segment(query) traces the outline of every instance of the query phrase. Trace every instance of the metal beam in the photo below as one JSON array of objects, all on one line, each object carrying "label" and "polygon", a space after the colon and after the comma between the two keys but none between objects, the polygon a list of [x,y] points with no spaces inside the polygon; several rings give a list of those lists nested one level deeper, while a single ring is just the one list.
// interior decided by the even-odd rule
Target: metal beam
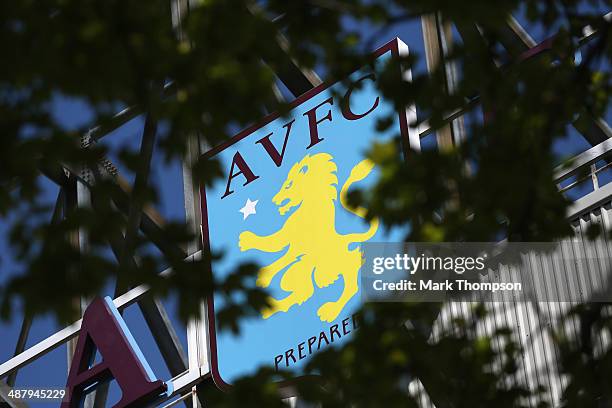
[{"label": "metal beam", "polygon": [[[318,75],[313,70],[307,69],[299,65],[294,59],[290,58],[287,54],[287,58],[278,65],[275,72],[278,77],[294,96],[297,97],[303,94],[314,87],[322,83],[322,81]],[[289,47],[289,42],[282,34],[278,34],[277,39],[277,45],[283,52],[288,53]]]},{"label": "metal beam", "polygon": [[[466,103],[463,107],[445,115],[442,120],[446,123],[454,120],[460,117],[465,114],[476,106],[480,103],[480,97],[476,96]],[[432,128],[428,120],[425,120],[419,124],[418,129],[419,137],[422,138],[436,131],[436,129]]]},{"label": "metal beam", "polygon": [[[583,26],[582,32],[583,36],[579,41],[580,45],[591,40],[597,34],[597,30],[592,27],[593,26],[588,25],[584,27]],[[608,23],[612,22],[612,12],[609,12],[602,16],[603,21],[607,22]]]},{"label": "metal beam", "polygon": [[[142,209],[145,203],[142,197],[147,188],[157,131],[157,119],[153,113],[148,113],[146,119],[142,136],[139,160],[141,160],[136,170],[134,185],[129,198],[125,235],[118,261],[121,269],[129,270],[128,265],[132,264],[132,259],[138,231],[142,217]],[[123,278],[119,275],[117,278],[119,284]],[[153,99],[159,96],[154,94]]]},{"label": "metal beam", "polygon": [[150,296],[144,296],[138,302],[141,311],[151,331],[164,360],[171,374],[175,376],[187,370],[187,358],[173,326],[163,305],[159,299],[154,299]]},{"label": "metal beam", "polygon": [[[201,223],[199,186],[196,182],[192,172],[193,167],[202,153],[200,139],[197,133],[187,134],[185,152],[182,163],[182,168],[184,196],[185,220],[195,239],[188,243],[187,252],[194,252],[201,249]],[[187,324],[188,371],[192,373],[197,372],[200,378],[202,373],[202,367],[209,375],[209,366],[208,362],[209,352],[209,342],[207,329],[206,310],[206,304],[202,303],[199,318],[192,318]],[[172,23],[178,38],[182,40],[189,40],[182,28],[183,16],[188,13],[190,6],[190,0],[170,0],[172,12]],[[191,391],[192,398],[185,399],[186,405],[198,408],[204,405],[196,396],[195,383]]]},{"label": "metal beam", "polygon": [[65,186],[69,184],[69,180],[67,175],[63,168],[59,165],[53,166],[46,164],[40,163],[38,167],[40,172],[60,187]]},{"label": "metal beam", "polygon": [[[76,177],[69,177],[69,185],[64,187],[65,196],[65,202],[63,208],[63,217],[69,216],[67,215],[76,209],[78,200],[77,181]],[[67,344],[66,355],[67,372],[69,372],[72,360],[76,347],[76,342],[71,341]],[[70,244],[75,248],[80,248],[80,243],[79,230],[74,230],[69,233],[67,238]],[[76,310],[79,317],[81,316],[81,303],[80,299],[72,299],[73,306]],[[70,273],[77,273],[79,272],[74,270]]]},{"label": "metal beam", "polygon": [[588,166],[600,160],[612,151],[612,139],[606,139],[605,141],[589,149],[570,159],[570,161],[559,166],[554,171],[554,182],[558,183],[569,177],[580,168],[583,167]]},{"label": "metal beam", "polygon": [[[42,356],[63,344],[67,341],[78,335],[82,322],[82,318],[70,325],[50,336],[0,365],[0,378],[6,377],[11,373],[27,364],[37,358]],[[136,302],[147,293],[150,289],[148,285],[140,285],[114,299],[114,304],[120,311]],[[189,262],[199,260],[202,252],[198,252],[185,258],[185,262]],[[160,276],[165,277],[172,273],[172,269],[168,268],[160,273]]]},{"label": "metal beam", "polygon": [[[141,106],[131,106],[126,108],[125,108],[110,118],[108,121],[93,128],[89,133],[92,143],[97,141],[106,136],[110,133],[122,126],[144,112]],[[161,93],[162,98],[171,95],[175,90],[175,83],[171,81],[164,85]]]},{"label": "metal beam", "polygon": [[524,50],[535,47],[537,43],[520,24],[511,14],[507,21],[507,25],[508,29],[512,31],[519,41],[518,42],[523,44],[523,46],[519,46],[520,52],[524,51]]},{"label": "metal beam", "polygon": [[[142,108],[137,106],[132,106],[124,109],[114,115],[102,124],[95,127],[88,132],[89,142],[83,145],[82,148],[87,148],[91,145],[125,124],[139,115],[143,113]],[[57,184],[61,186],[69,182],[67,175],[64,172],[63,165],[59,164],[54,166],[39,164],[38,168],[43,174]],[[171,81],[164,85],[162,93],[162,97],[170,95],[175,91],[175,83]],[[8,187],[9,191],[16,187],[15,183],[10,182]],[[41,158],[34,158],[35,161]]]},{"label": "metal beam", "polygon": [[601,118],[596,118],[587,113],[582,113],[572,124],[575,129],[582,134],[585,139],[593,146],[597,145],[611,138],[612,138],[612,131],[606,121]]},{"label": "metal beam", "polygon": [[[426,60],[428,73],[433,73],[439,66],[442,60],[440,41],[437,24],[437,19],[435,14],[429,14],[423,16],[421,19]],[[452,147],[453,143],[451,130],[450,126],[447,124],[436,130],[436,137],[438,148],[441,150],[446,150]]]},{"label": "metal beam", "polygon": [[[188,251],[201,250],[202,239],[201,234],[201,198],[199,192],[199,187],[195,181],[192,172],[193,166],[199,158],[202,153],[198,134],[192,134],[187,137],[186,153],[182,165],[183,175],[184,201],[186,222],[194,237],[188,246]],[[208,334],[207,305],[202,303],[199,317],[191,319],[187,324],[188,367],[190,371],[205,369],[209,373],[209,341]],[[198,398],[192,398],[186,403],[194,408],[200,408],[205,404]]]},{"label": "metal beam", "polygon": [[[142,212],[154,223],[159,227],[163,227],[166,223],[164,218],[155,207],[149,204],[145,204],[142,209]],[[128,196],[132,193],[132,189],[128,181],[121,175],[118,173],[114,178],[121,190]]]},{"label": "metal beam", "polygon": [[[540,51],[551,47],[554,36],[538,44],[534,41],[515,18],[511,16],[507,22],[507,26],[503,28],[499,31],[501,43],[512,56],[521,60],[527,58]],[[597,118],[587,114],[581,114],[572,124],[577,131],[581,133],[586,140],[593,146],[599,144],[612,136],[612,131],[606,121],[601,118]],[[578,42],[583,45],[587,40],[593,37],[597,32],[588,26],[583,29],[584,37]],[[612,14],[608,13],[603,18],[607,21],[611,18]]]},{"label": "metal beam", "polygon": [[[444,70],[447,92],[450,95],[456,94],[459,82],[459,76],[456,64],[454,61],[448,59],[453,43],[453,36],[451,23],[443,19],[441,13],[436,16],[439,35],[442,60],[444,66]],[[464,141],[466,137],[464,119],[462,115],[451,120],[451,128],[453,143],[458,144]]]},{"label": "metal beam", "polygon": [[[67,208],[68,212],[74,211],[76,209],[87,209],[91,208],[91,194],[89,189],[90,185],[93,181],[93,173],[89,168],[80,167],[80,176],[75,182],[74,191],[76,195],[71,201]],[[70,238],[74,246],[78,248],[80,254],[85,254],[89,252],[89,237],[88,230],[80,226],[77,231],[71,233]],[[67,369],[70,370],[77,344],[76,339],[69,341],[67,349]],[[80,297],[73,300],[78,303],[78,309],[81,316],[87,308],[91,300],[81,295]],[[96,390],[86,395],[84,399],[84,408],[93,408],[97,394]],[[86,144],[90,139],[90,135],[86,134],[81,137],[81,149],[84,149]],[[81,273],[81,266],[77,270],[73,273]]]},{"label": "metal beam", "polygon": [[[188,255],[186,249],[177,246],[167,240],[164,233],[163,228],[166,223],[164,217],[152,206],[147,204],[142,207],[142,214],[140,222],[140,228],[147,237],[164,253],[181,258],[183,258]],[[129,197],[131,193],[131,185],[118,172],[113,174],[102,174],[96,171],[96,177],[109,177],[115,181],[119,188],[119,193],[114,195],[112,199],[116,206],[123,212],[127,214],[129,210]],[[89,185],[92,180],[82,180]],[[115,167],[109,160],[108,165]],[[74,170],[68,169],[72,174]]]},{"label": "metal beam", "polygon": [[[165,222],[164,218],[152,205],[145,205],[142,210],[143,212],[140,227],[144,234],[165,254],[170,254],[179,258],[183,258],[188,255],[186,250],[175,245],[167,240],[163,228]],[[112,198],[117,207],[125,213],[129,212],[129,196],[131,191],[129,183],[117,173],[115,174],[107,174],[106,176],[112,177],[117,183],[120,188],[120,193],[113,196]],[[69,166],[65,166],[66,170],[70,173],[71,182],[77,180],[90,187],[91,180],[87,180],[75,169]],[[107,166],[113,166],[109,160]]]},{"label": "metal beam", "polygon": [[[141,231],[165,254],[179,258],[183,258],[187,255],[187,251],[184,249],[167,240],[163,227],[163,218],[157,212],[151,213],[150,209],[144,208],[145,213],[141,216],[140,225]],[[129,212],[129,198],[127,194],[125,191],[112,197],[113,201],[119,210],[125,213]]]},{"label": "metal beam", "polygon": [[[296,98],[316,86],[322,83],[321,79],[315,71],[302,66],[294,59],[289,56],[290,45],[288,40],[283,34],[279,32],[276,39],[276,44],[270,44],[271,47],[275,47],[279,53],[283,53],[288,57],[280,61],[275,61],[274,72],[280,80]],[[255,4],[249,4],[247,7],[250,13],[257,13],[261,11],[261,8]],[[263,62],[269,63],[268,60]]]},{"label": "metal beam", "polygon": [[[448,67],[445,61],[445,56],[448,51],[448,46],[447,35],[450,31],[438,14],[429,14],[423,16],[421,19],[427,66],[428,73],[431,73],[440,68],[444,70],[445,85],[446,91],[450,94],[455,84],[455,79],[453,67]],[[455,142],[453,132],[453,128],[451,124],[446,124],[436,130],[436,136],[438,148],[443,151],[452,148]],[[461,117],[457,115],[457,120]]]},{"label": "metal beam", "polygon": [[[24,317],[20,331],[19,337],[16,345],[14,355],[17,355],[24,351],[27,340],[30,330],[32,323],[32,318],[28,317]],[[13,387],[15,384],[18,371],[15,371],[9,375],[6,382],[9,387]]]},{"label": "metal beam", "polygon": [[537,46],[536,42],[513,16],[509,16],[505,26],[495,28],[496,37],[510,55],[516,57],[528,50]]},{"label": "metal beam", "polygon": [[[181,258],[187,256],[187,251],[183,248],[177,247],[166,240],[164,235],[163,228],[165,221],[163,216],[152,206],[147,204],[142,208],[143,214],[140,227],[146,235],[150,235],[154,244],[163,252],[167,254],[172,254]],[[103,157],[100,164],[94,173],[99,173],[105,177],[111,178],[116,180],[118,185],[124,194],[116,195],[113,199],[117,206],[127,213],[129,208],[129,196],[131,193],[131,187],[128,181],[120,175],[111,161]],[[53,171],[55,173],[69,173],[66,177],[65,181],[52,178],[60,187],[66,186],[68,190],[72,185],[73,189],[75,181],[78,181],[90,188],[91,179],[84,177],[81,171],[65,163],[57,166]],[[93,143],[91,137],[85,145]]]},{"label": "metal beam", "polygon": [[[187,370],[187,366],[185,353],[172,324],[163,305],[158,299],[154,299],[149,296],[144,296],[138,300],[138,304],[145,319],[149,327],[166,365],[173,376],[177,375]],[[121,256],[122,244],[122,239],[113,239],[110,243],[113,252],[118,261]],[[136,266],[136,261],[132,256],[128,266],[131,268]],[[116,297],[120,294],[116,292]]]}]

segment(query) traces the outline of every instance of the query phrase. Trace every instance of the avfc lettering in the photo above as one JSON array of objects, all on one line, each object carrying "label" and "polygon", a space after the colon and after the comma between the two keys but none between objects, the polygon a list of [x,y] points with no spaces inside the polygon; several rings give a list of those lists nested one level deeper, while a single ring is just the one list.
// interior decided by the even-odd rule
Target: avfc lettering
[{"label": "avfc lettering", "polygon": [[[326,139],[319,131],[319,126],[326,122],[333,122],[332,112],[331,108],[334,104],[333,97],[329,97],[301,115],[307,121],[309,132],[309,139],[305,148],[306,150],[311,148]],[[267,154],[277,167],[281,167],[292,129],[301,125],[302,120],[294,118],[282,126],[284,135],[281,150],[272,142],[271,138],[275,133],[274,131],[255,142],[263,147]],[[231,183],[239,176],[244,179],[243,187],[261,177],[256,174],[239,151],[234,154],[229,171],[225,191],[221,198],[222,199],[232,194],[235,190]],[[358,113],[354,112],[351,107],[351,96],[357,85],[364,81],[375,81],[375,74],[369,74],[358,79],[350,85],[348,90],[339,102],[343,119],[351,121],[358,120],[373,112],[379,105],[380,98],[376,97],[369,109],[364,112]]]}]

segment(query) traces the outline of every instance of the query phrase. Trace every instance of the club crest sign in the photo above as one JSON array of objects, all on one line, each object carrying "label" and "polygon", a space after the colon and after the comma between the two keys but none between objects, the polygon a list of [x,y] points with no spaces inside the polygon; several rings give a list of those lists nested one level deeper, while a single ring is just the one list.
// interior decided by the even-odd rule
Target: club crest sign
[{"label": "club crest sign", "polygon": [[[381,228],[377,219],[366,220],[367,209],[348,205],[347,195],[352,189],[373,186],[379,169],[364,155],[374,142],[389,141],[400,133],[403,150],[409,145],[418,146],[418,135],[411,136],[407,125],[414,110],[397,111],[377,93],[375,72],[370,66],[350,74],[348,81],[318,86],[292,102],[289,116],[272,115],[205,154],[205,158],[215,157],[220,160],[225,176],[201,190],[204,245],[214,252],[223,252],[225,257],[211,265],[213,277],[221,279],[242,262],[256,262],[261,268],[251,284],[267,289],[270,296],[269,305],[259,316],[242,320],[239,335],[219,331],[215,322],[215,311],[223,307],[224,297],[214,293],[209,302],[209,313],[213,377],[217,386],[226,387],[239,377],[253,373],[262,366],[271,366],[277,369],[300,369],[310,356],[325,348],[341,344],[359,327],[354,315],[360,304],[359,274],[362,261],[361,243],[398,239]],[[375,52],[373,64],[381,64],[407,51],[407,47],[397,38]],[[375,130],[378,119],[390,116],[396,119],[393,127],[383,132]]]}]

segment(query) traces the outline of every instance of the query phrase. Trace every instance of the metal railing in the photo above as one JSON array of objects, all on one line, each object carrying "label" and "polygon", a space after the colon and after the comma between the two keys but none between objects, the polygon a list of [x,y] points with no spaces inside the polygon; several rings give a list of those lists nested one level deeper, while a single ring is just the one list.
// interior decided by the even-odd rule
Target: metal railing
[{"label": "metal railing", "polygon": [[[607,200],[612,196],[612,176],[608,181],[601,177],[602,173],[612,167],[612,139],[609,139],[579,154],[560,166],[555,170],[555,176],[554,181],[558,186],[560,192],[573,201],[568,212],[568,218],[572,219]],[[585,191],[576,191],[585,187],[590,187]],[[562,184],[570,180],[569,184]]]}]

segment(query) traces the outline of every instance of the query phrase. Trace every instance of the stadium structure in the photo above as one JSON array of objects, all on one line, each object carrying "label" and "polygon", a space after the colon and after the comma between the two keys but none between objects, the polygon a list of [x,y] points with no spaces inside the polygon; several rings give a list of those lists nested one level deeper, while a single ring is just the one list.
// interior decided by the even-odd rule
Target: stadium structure
[{"label": "stadium structure", "polygon": [[[568,254],[598,254],[592,258],[612,260],[612,245],[605,235],[593,242],[587,239],[586,232],[593,223],[602,226],[606,232],[612,230],[612,188],[609,157],[612,150],[612,130],[603,118],[580,116],[572,124],[591,147],[575,156],[569,166],[560,166],[555,173],[555,182],[563,193],[573,201],[567,215],[575,231],[575,236],[562,242],[560,247]],[[206,391],[212,384],[210,362],[211,353],[206,304],[202,304],[201,318],[192,320],[185,329],[170,318],[161,300],[149,296],[147,286],[143,285],[118,294],[111,302],[120,311],[132,305],[138,306],[171,378],[167,379],[168,394],[155,404],[161,407],[182,406],[197,407],[206,404]],[[540,332],[536,329],[559,316],[571,305],[552,302],[521,302],[502,302],[492,306],[495,311],[484,329],[491,334],[498,326],[516,327],[516,335],[524,350],[520,365],[521,376],[527,386],[546,382],[550,401],[558,404],[563,386],[562,378],[546,368],[557,360],[546,332]],[[27,347],[32,320],[25,318],[14,346],[14,357],[0,363],[0,405],[19,408],[29,406],[28,401],[7,397],[18,382],[19,371],[62,345],[67,344],[67,361],[72,362],[82,324],[80,320]],[[99,177],[114,179],[124,192],[123,199],[115,204],[129,214],[129,185],[110,160],[104,158],[96,169],[68,168],[58,162],[55,169],[40,169],[65,192],[58,198],[56,218],[76,207],[92,205],[89,187]],[[188,261],[201,256],[201,206],[199,189],[190,172],[191,164],[208,149],[196,134],[189,139],[183,170],[183,182],[185,217],[198,237],[185,248],[170,248]],[[422,38],[429,70],[444,63],[446,85],[451,93],[457,81],[457,70],[446,58],[452,45],[453,29],[438,15],[422,16]],[[509,16],[499,44],[512,59],[520,62],[551,50],[553,38],[537,43],[515,18]],[[425,120],[416,131],[421,139],[433,136],[441,148],[458,143],[465,138],[464,112],[480,100],[476,96],[464,110],[453,112],[446,117],[444,127],[433,130]],[[321,81],[316,73],[302,68],[288,57],[286,63],[276,75],[296,98],[319,85]],[[81,148],[86,149],[139,115],[146,114],[137,105],[117,113],[110,125],[94,129],[82,138]],[[171,246],[160,233],[164,220],[156,208],[146,207],[141,215],[140,232],[160,248]],[[450,327],[456,317],[467,316],[470,312],[465,302],[448,303],[437,320],[438,331]],[[602,286],[609,264],[588,264],[590,281],[577,288],[585,297]],[[106,406],[108,389],[101,387],[85,397],[84,406],[97,408]],[[180,32],[181,17],[189,10],[188,0],[172,0],[172,20]],[[422,384],[416,379],[409,386],[424,407],[432,405]],[[597,36],[597,32],[586,26],[579,44],[587,44]],[[73,236],[76,245],[85,250],[87,243],[86,234]],[[299,397],[287,397],[288,406],[302,406]],[[475,25],[467,28],[484,36],[483,27]],[[545,258],[534,261],[544,270],[547,264]],[[603,336],[599,341],[603,347],[611,341]],[[179,341],[180,336],[187,338],[186,347]],[[87,309],[87,301],[83,298],[82,311]],[[279,47],[283,47],[283,37],[279,34]],[[171,274],[172,270],[164,270],[161,275]],[[2,347],[10,346],[2,340]]]}]

